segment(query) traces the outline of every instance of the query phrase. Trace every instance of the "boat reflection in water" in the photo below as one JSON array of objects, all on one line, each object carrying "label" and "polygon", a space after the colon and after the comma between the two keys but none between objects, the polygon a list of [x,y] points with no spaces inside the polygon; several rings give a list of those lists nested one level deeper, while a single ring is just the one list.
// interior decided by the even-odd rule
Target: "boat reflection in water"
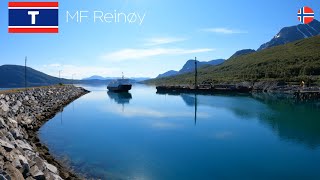
[{"label": "boat reflection in water", "polygon": [[110,99],[114,100],[117,104],[123,104],[121,105],[128,104],[129,104],[131,99],[132,99],[132,94],[128,92],[122,92],[118,93],[110,91],[107,92],[107,93]]}]

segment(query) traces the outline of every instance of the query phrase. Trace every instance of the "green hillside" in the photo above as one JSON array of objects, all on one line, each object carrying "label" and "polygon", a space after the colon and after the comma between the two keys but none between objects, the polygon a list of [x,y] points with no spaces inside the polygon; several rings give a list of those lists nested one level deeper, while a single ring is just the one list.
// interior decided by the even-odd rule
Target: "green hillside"
[{"label": "green hillside", "polygon": [[[24,66],[12,65],[3,65],[1,66],[0,67],[0,86],[3,87],[24,87],[25,83],[25,70]],[[56,84],[60,82],[59,78],[53,77],[40,72],[28,67],[27,70],[27,85],[30,86],[36,86],[47,85]]]},{"label": "green hillside", "polygon": [[[289,82],[297,82],[304,80],[312,79],[312,81],[319,83],[320,79],[320,36],[317,36],[283,45],[270,48],[258,52],[229,59],[221,65],[213,67],[211,66],[199,69],[198,83],[218,83],[250,81],[279,80],[283,80]],[[189,73],[172,77],[149,80],[145,83],[152,84],[162,85],[166,84],[168,85],[185,84],[194,84],[194,73]]]}]

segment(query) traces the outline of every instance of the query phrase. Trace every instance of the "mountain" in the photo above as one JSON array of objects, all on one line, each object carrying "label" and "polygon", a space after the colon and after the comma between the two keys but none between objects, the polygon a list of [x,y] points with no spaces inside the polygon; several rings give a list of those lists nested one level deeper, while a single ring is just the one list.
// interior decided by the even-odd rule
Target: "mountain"
[{"label": "mountain", "polygon": [[139,82],[151,79],[152,78],[146,77],[132,77],[134,78],[129,78],[131,79],[135,81],[135,82]]},{"label": "mountain", "polygon": [[[188,60],[179,72],[179,74],[187,73],[189,72],[193,72],[195,69],[195,60]],[[203,62],[197,61],[197,64],[198,68],[202,67],[206,65],[208,65],[215,66],[221,64],[226,60],[222,59],[219,59],[210,61],[206,62]]]},{"label": "mountain", "polygon": [[[183,66],[181,70],[177,71],[171,70],[157,76],[157,78],[160,78],[173,76],[186,73],[193,72],[195,69],[195,60],[188,60]],[[224,63],[225,60],[223,59],[216,59],[218,60],[213,60],[206,62],[207,61],[200,62],[202,61],[197,61],[197,64],[198,68],[208,65],[213,66],[219,65],[223,63]]]},{"label": "mountain", "polygon": [[[178,74],[188,73],[189,72],[193,72],[195,69],[195,60],[188,60],[183,66],[181,70],[179,70]],[[197,61],[197,65],[199,68],[204,65],[204,63],[199,61]]]},{"label": "mountain", "polygon": [[171,70],[166,72],[162,74],[160,74],[156,77],[159,78],[167,77],[176,75],[180,72],[173,70]]},{"label": "mountain", "polygon": [[81,79],[84,80],[105,80],[107,79],[101,76],[95,75],[87,78]]},{"label": "mountain", "polygon": [[[4,65],[0,66],[0,87],[24,87],[25,85],[25,68],[24,66],[12,65]],[[61,81],[66,81],[65,79],[61,79],[45,74],[41,72],[28,67],[27,68],[27,85],[30,86],[41,86],[46,85],[57,84]]]},{"label": "mountain", "polygon": [[240,50],[233,54],[230,58],[230,59],[233,58],[244,55],[250,54],[256,52],[255,50],[251,49],[242,49],[244,50]]},{"label": "mountain", "polygon": [[[254,81],[279,80],[289,82],[301,82],[301,80],[306,81],[311,78],[313,82],[320,84],[320,36],[316,36],[304,39],[283,45],[276,46],[270,48],[245,55],[235,57],[218,66],[206,66],[198,70],[198,83],[219,83],[233,82]],[[194,73],[187,73],[180,75],[164,78],[150,80],[145,83],[151,84],[187,84],[194,81]]]},{"label": "mountain", "polygon": [[260,46],[261,47],[257,50],[259,51],[275,46],[281,45],[299,40],[311,37],[318,35],[320,35],[320,22],[314,19],[311,23],[307,24],[300,24],[296,26],[286,27],[280,30],[280,32],[273,37],[274,38],[270,41]]},{"label": "mountain", "polygon": [[[90,81],[111,81],[113,80],[123,78],[121,77],[104,77],[96,75],[94,75],[92,76],[87,78],[83,78],[82,81],[87,81],[85,82]],[[145,77],[130,77],[132,78],[127,78],[129,79],[133,81],[133,82],[137,82],[144,81],[149,79],[151,78]]]},{"label": "mountain", "polygon": [[225,59],[215,59],[217,60],[212,60],[207,62],[203,62],[206,64],[204,65],[210,65],[214,66],[219,65],[225,62]]},{"label": "mountain", "polygon": [[[96,85],[107,84],[111,81],[119,78],[104,78],[100,76],[91,76],[91,77],[80,80],[73,80],[61,78],[54,77],[41,72],[36,70],[29,67],[27,67],[27,85],[28,87],[39,86],[43,86],[57,84],[61,83],[66,84],[85,84]],[[24,66],[14,65],[3,65],[1,66],[0,67],[0,87],[7,88],[24,87],[25,85],[25,68]],[[139,77],[137,78],[129,78],[131,83],[135,83],[146,80],[150,79],[151,78]]]}]

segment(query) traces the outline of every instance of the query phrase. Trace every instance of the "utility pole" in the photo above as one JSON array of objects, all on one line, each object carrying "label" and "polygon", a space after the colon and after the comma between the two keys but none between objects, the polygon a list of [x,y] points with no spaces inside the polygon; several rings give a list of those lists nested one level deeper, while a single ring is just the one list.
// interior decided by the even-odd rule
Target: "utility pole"
[{"label": "utility pole", "polygon": [[197,76],[198,76],[197,67],[197,59],[195,56],[195,89],[198,89]]},{"label": "utility pole", "polygon": [[59,79],[60,83],[62,83],[61,80],[61,70],[59,70]]},{"label": "utility pole", "polygon": [[72,74],[72,85],[74,85],[74,75],[76,74]]},{"label": "utility pole", "polygon": [[25,58],[25,89],[27,89],[27,55]]}]

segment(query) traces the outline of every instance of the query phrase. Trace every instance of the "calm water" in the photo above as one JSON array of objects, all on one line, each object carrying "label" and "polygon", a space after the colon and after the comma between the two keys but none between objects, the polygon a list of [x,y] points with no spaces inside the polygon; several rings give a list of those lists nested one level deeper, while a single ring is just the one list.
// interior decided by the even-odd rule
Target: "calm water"
[{"label": "calm water", "polygon": [[320,105],[296,104],[285,99],[277,99],[261,95],[249,96],[226,96],[220,95],[212,96],[183,94],[179,95],[162,95],[156,94],[155,87],[134,86],[130,94],[118,94],[108,93],[104,87],[88,87],[92,92],[80,98],[68,106],[59,114],[41,128],[39,133],[42,141],[47,144],[51,152],[59,158],[67,157],[76,171],[86,174],[91,177],[105,179],[145,179],[166,180],[189,179],[193,180],[210,179],[320,179]]}]

